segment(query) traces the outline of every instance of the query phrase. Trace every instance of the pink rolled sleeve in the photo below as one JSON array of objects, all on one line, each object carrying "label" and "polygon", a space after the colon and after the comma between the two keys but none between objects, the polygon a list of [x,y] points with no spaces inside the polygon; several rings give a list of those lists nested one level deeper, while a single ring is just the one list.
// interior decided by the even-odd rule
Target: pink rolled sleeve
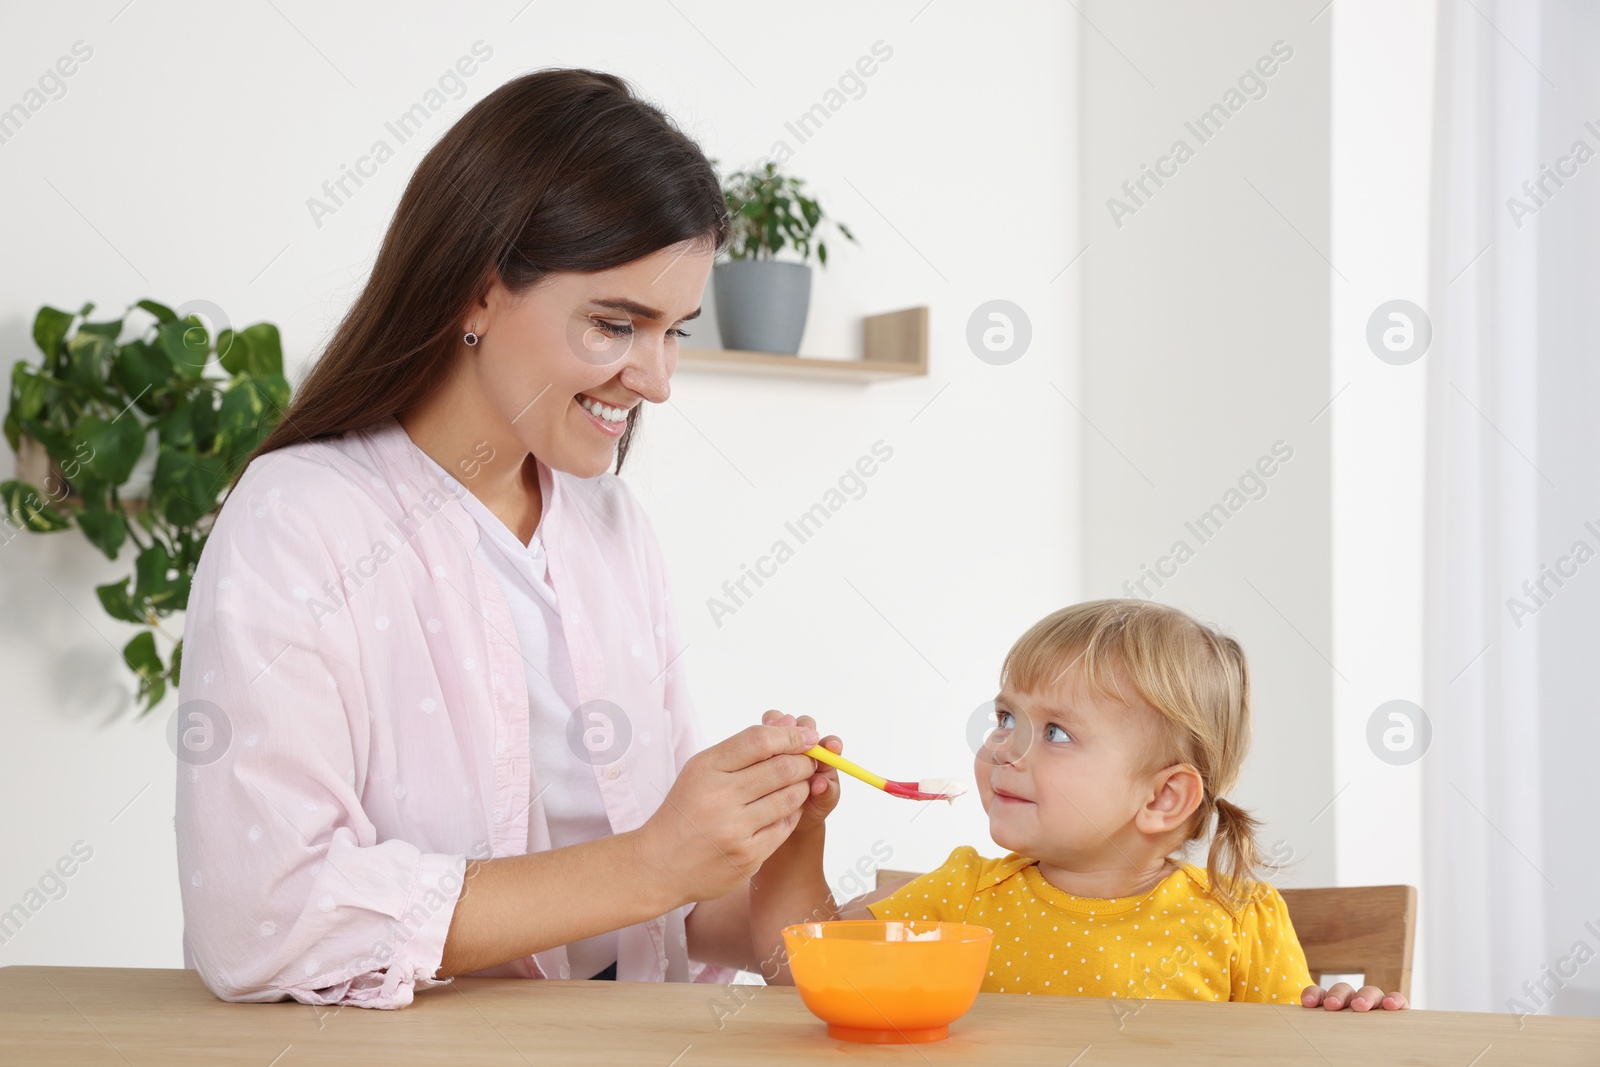
[{"label": "pink rolled sleeve", "polygon": [[[202,979],[221,999],[239,1001],[295,1000],[310,1004],[353,1003],[376,1008],[404,1007],[417,988],[435,984],[466,855],[425,851],[399,838],[382,839],[366,813],[355,783],[366,776],[368,705],[357,659],[353,612],[339,610],[315,623],[303,596],[340,571],[283,492],[270,497],[253,470],[239,488],[254,505],[223,509],[198,567],[186,619],[179,729],[212,730],[212,744],[227,749],[212,763],[210,750],[179,745],[177,825],[187,944]],[[284,458],[263,468],[304,463]]]}]

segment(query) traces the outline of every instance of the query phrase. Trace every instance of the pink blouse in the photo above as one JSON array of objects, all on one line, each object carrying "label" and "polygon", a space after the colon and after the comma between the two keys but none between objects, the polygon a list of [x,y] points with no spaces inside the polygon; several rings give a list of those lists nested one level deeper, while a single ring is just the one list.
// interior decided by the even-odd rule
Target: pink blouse
[{"label": "pink blouse", "polygon": [[[480,528],[395,418],[368,429],[275,451],[252,462],[221,509],[197,567],[187,610],[178,724],[177,849],[185,923],[185,960],[223,1000],[405,1007],[416,989],[434,985],[466,862],[551,848],[540,786],[530,773],[528,689],[512,614],[498,583],[475,549]],[[636,829],[656,810],[681,766],[702,745],[679,660],[682,650],[666,572],[649,519],[617,475],[581,479],[540,465],[549,486],[541,527],[580,702],[566,735],[571,758],[590,764],[614,832]],[[693,904],[619,932],[618,979],[728,982],[734,971],[688,961],[684,922]],[[569,977],[563,945],[474,974],[489,976]]]}]

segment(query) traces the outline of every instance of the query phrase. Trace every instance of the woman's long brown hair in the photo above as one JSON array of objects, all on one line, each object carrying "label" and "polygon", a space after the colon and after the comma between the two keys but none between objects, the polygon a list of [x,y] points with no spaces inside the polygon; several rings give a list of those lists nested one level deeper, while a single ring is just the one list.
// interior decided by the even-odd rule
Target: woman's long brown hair
[{"label": "woman's long brown hair", "polygon": [[[626,82],[613,74],[584,69],[546,69],[519,77],[501,86],[469,110],[427,153],[404,190],[368,280],[275,428],[251,454],[250,460],[288,445],[338,435],[407,411],[438,388],[459,348],[462,320],[498,277],[511,292],[520,294],[554,271],[595,272],[622,265],[685,240],[702,239],[719,252],[729,240],[729,219],[717,175],[699,147],[658,108],[634,95]],[[637,428],[640,406],[634,406],[616,452],[619,471]]]}]

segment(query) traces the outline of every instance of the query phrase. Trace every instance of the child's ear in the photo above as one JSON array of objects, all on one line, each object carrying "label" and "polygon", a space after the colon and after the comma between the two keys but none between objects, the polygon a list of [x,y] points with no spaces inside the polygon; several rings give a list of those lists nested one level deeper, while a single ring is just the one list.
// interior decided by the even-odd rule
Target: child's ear
[{"label": "child's ear", "polygon": [[1152,786],[1145,803],[1135,816],[1135,825],[1142,832],[1154,835],[1164,834],[1184,826],[1202,801],[1204,789],[1201,775],[1189,764],[1176,764],[1156,771],[1151,778]]}]

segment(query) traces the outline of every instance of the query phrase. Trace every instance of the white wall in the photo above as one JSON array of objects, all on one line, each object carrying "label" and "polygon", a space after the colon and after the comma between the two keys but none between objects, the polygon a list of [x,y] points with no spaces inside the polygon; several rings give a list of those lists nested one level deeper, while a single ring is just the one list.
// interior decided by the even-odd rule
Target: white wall
[{"label": "white wall", "polygon": [[[1210,616],[1241,637],[1255,672],[1256,741],[1241,794],[1268,822],[1263,838],[1294,853],[1282,884],[1412,884],[1428,899],[1421,869],[1420,763],[1395,766],[1374,756],[1366,728],[1375,708],[1391,699],[1421,700],[1424,365],[1390,366],[1367,347],[1366,323],[1376,306],[1392,299],[1426,300],[1435,0],[1344,0],[1330,7],[1314,3],[1213,5],[1100,4],[1087,10],[1101,34],[1085,36],[1084,300],[1085,444],[1086,595],[1113,595],[1184,532],[1181,524],[1215,500],[1264,444],[1281,436],[1297,450],[1261,500],[1250,502],[1156,593],[1159,598]],[[1278,38],[1295,47],[1294,58],[1205,145],[1183,128]],[[1178,175],[1117,226],[1103,202],[1179,136],[1198,149]],[[1420,929],[1412,1000],[1427,1007],[1426,947]]]},{"label": "white wall", "polygon": [[[403,184],[433,138],[483,94],[515,74],[546,65],[592,65],[625,74],[724,162],[753,161],[880,39],[894,54],[794,157],[791,166],[860,237],[818,280],[804,352],[853,356],[860,315],[921,303],[933,309],[930,377],[870,386],[678,374],[670,407],[651,411],[624,475],[657,519],[691,645],[686,661],[708,735],[726,736],[771,707],[813,714],[846,737],[849,751],[894,777],[969,772],[965,720],[993,692],[1001,654],[1031,621],[1080,595],[1079,422],[1053,387],[1080,398],[1075,275],[1061,270],[1083,245],[1077,215],[1077,15],[1045,1],[965,8],[953,3],[813,4],[802,19],[730,2],[432,5],[351,10],[295,1],[268,5],[37,7],[6,15],[0,46],[4,106],[80,39],[94,54],[0,152],[9,254],[0,266],[0,352],[6,365],[31,354],[30,326],[38,305],[120,307],[139,299],[215,301],[237,322],[274,321],[282,329],[292,374],[302,368],[359,290]],[[0,869],[0,910],[20,900],[79,839],[94,853],[0,952],[0,963],[180,966],[180,908],[173,864],[171,755],[161,733],[172,702],[136,722],[118,649],[133,631],[104,617],[91,590],[119,571],[71,533],[20,537],[0,548],[0,672],[6,742],[0,746],[0,803],[7,815]],[[957,842],[984,841],[977,804],[922,810],[849,784],[827,857],[836,880],[881,839],[896,866],[932,866]],[[880,438],[895,451],[867,487],[739,613],[716,627],[702,605]],[[319,227],[305,205],[480,38],[495,50],[466,91]],[[964,340],[969,313],[995,297],[1021,305],[1032,322],[1032,348],[1008,367],[978,361]],[[694,342],[716,343],[708,320]]]},{"label": "white wall", "polygon": [[[1151,595],[1218,624],[1242,642],[1252,670],[1254,741],[1249,763],[1230,798],[1266,821],[1260,838],[1270,854],[1293,862],[1276,881],[1324,886],[1335,882],[1334,826],[1340,817],[1330,749],[1334,681],[1332,647],[1329,299],[1334,270],[1329,266],[1329,24],[1314,5],[1259,1],[1239,4],[1089,3],[1084,41],[1083,191],[1087,250],[1077,268],[1083,279],[1083,418],[1077,423],[1085,458],[1085,596]],[[1262,58],[1260,85],[1246,83],[1226,123],[1203,138],[1187,127],[1226,96]],[[1220,502],[1232,514],[1203,540],[1186,525]],[[1139,180],[1146,165],[1171,175],[1131,197],[1122,184]],[[1228,495],[1264,456],[1270,475],[1231,500]],[[1193,156],[1161,165],[1181,139]],[[1169,576],[1138,586],[1146,565]],[[1278,441],[1293,457],[1273,464]],[[1181,540],[1193,556],[1179,562]]]},{"label": "white wall", "polygon": [[[1333,438],[1333,660],[1348,679],[1335,687],[1333,758],[1335,782],[1343,789],[1335,818],[1337,869],[1341,884],[1408,884],[1418,887],[1421,906],[1427,907],[1430,888],[1423,879],[1421,761],[1396,765],[1377,758],[1368,741],[1367,724],[1381,704],[1394,699],[1422,702],[1422,666],[1425,359],[1400,367],[1378,359],[1367,343],[1366,324],[1377,307],[1396,298],[1426,304],[1436,0],[1358,0],[1333,7],[1333,177],[1331,258],[1349,279],[1331,278],[1333,366],[1330,387],[1339,397],[1329,411]],[[1425,1006],[1458,1007],[1428,1003],[1426,925],[1419,923],[1412,1000]]]}]

